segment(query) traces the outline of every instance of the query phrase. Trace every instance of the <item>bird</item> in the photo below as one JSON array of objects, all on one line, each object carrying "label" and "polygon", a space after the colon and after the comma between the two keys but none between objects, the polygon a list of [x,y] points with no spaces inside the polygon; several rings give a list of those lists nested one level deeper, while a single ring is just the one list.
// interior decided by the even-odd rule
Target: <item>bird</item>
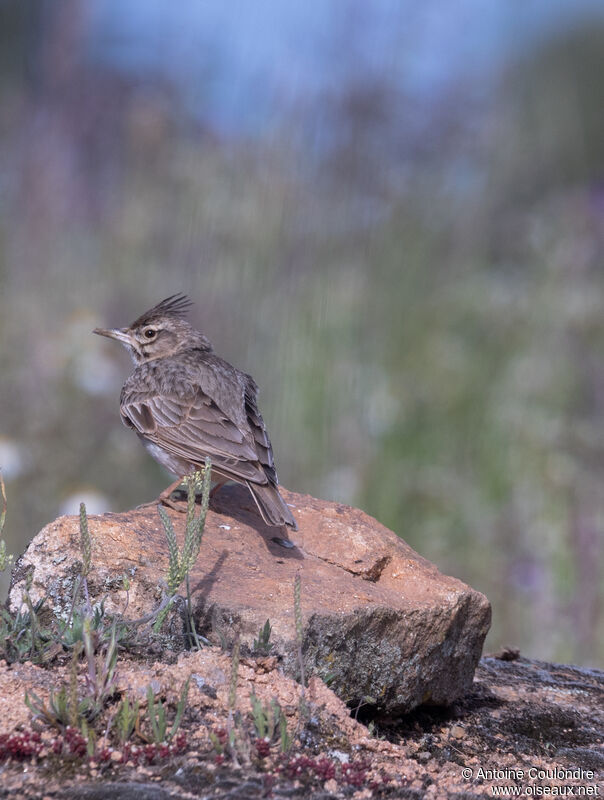
[{"label": "bird", "polygon": [[280,494],[272,447],[264,421],[258,408],[258,388],[254,379],[215,354],[208,338],[192,326],[186,318],[193,301],[179,292],[166,298],[145,312],[127,327],[113,329],[95,328],[93,333],[116,340],[126,347],[135,365],[134,371],[124,383],[120,397],[120,413],[123,424],[134,431],[153,458],[179,479],[158,497],[165,505],[173,505],[169,499],[171,492],[180,485],[187,474],[203,466],[207,457],[211,460],[212,478],[218,480],[212,495],[228,480],[247,486],[265,523],[270,526],[287,526],[297,531],[296,519]]}]

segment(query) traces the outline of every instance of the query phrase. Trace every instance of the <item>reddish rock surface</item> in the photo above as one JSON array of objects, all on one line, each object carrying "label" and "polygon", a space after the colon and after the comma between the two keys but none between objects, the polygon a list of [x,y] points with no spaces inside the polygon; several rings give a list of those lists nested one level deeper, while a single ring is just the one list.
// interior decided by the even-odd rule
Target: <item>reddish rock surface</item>
[{"label": "reddish rock surface", "polygon": [[[317,674],[328,680],[332,689],[348,704],[364,703],[369,696],[381,711],[407,711],[425,702],[448,705],[469,691],[490,621],[490,605],[484,596],[455,579],[443,575],[392,532],[361,511],[283,490],[298,522],[299,530],[288,534],[295,547],[288,549],[272,540],[284,531],[266,526],[259,517],[249,494],[239,486],[226,486],[219,492],[208,514],[200,555],[191,574],[192,601],[199,632],[216,641],[230,641],[238,633],[244,646],[251,645],[268,618],[272,626],[273,653],[281,657],[286,673],[297,675],[293,590],[294,577],[299,574],[304,625],[303,650],[307,674]],[[167,575],[168,547],[156,507],[148,506],[133,511],[90,518],[93,568],[88,580],[92,601],[105,598],[107,608],[121,612],[127,604],[121,577],[126,572],[131,581],[125,616],[139,619],[159,603],[158,585]],[[34,539],[16,567],[10,597],[12,605],[20,604],[25,575],[32,574],[31,598],[50,596],[57,612],[65,609],[81,555],[79,549],[79,525],[77,517],[61,517],[44,528]],[[184,514],[169,511],[181,544],[184,534]],[[173,633],[181,620],[174,614],[171,621]],[[180,636],[173,637],[176,648]]]}]

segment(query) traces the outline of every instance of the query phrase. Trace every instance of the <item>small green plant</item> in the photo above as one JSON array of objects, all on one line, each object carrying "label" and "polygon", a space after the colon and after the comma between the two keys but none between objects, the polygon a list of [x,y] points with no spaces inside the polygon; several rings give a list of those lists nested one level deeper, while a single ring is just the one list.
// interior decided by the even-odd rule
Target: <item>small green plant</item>
[{"label": "small green plant", "polygon": [[[14,561],[14,556],[7,554],[6,547],[6,543],[4,539],[0,538],[0,573],[11,568]],[[0,470],[0,492],[2,503],[2,509],[0,512],[0,537],[1,537],[4,527],[7,508],[7,501],[3,477]]]},{"label": "small green plant", "polygon": [[159,744],[171,741],[177,733],[181,723],[187,700],[189,688],[190,678],[188,678],[183,685],[177,706],[175,718],[169,730],[166,713],[166,705],[161,701],[156,703],[153,688],[149,685],[147,693],[148,705],[147,714],[151,731],[151,741],[155,744]]},{"label": "small green plant", "polygon": [[[6,543],[4,539],[0,539],[0,572],[4,572],[6,570],[11,568],[14,561],[14,557],[12,554],[8,554],[6,550]],[[1,527],[0,530],[1,533]]]},{"label": "small green plant", "polygon": [[138,698],[131,703],[130,699],[126,694],[123,698],[119,706],[113,721],[113,726],[120,744],[126,743],[131,737],[138,723],[140,710]]},{"label": "small green plant", "polygon": [[[71,612],[69,620],[57,620],[57,628],[61,643],[65,648],[70,649],[77,644],[84,642],[84,626],[86,619],[91,630],[99,641],[109,641],[115,620],[111,620],[111,625],[108,624],[104,601],[102,601],[91,608],[79,606]],[[118,639],[126,635],[125,626],[120,626],[118,630]]]},{"label": "small green plant", "polygon": [[379,728],[374,720],[370,720],[367,727],[368,729],[369,736],[374,739],[381,740],[386,740],[386,735],[381,733]]},{"label": "small green plant", "polygon": [[238,673],[240,653],[240,644],[239,635],[237,635],[233,648],[231,664],[231,672],[229,688],[228,701],[227,736],[229,751],[235,765],[238,765],[238,761],[236,743],[236,736],[235,725],[237,721],[235,714],[237,695]]},{"label": "small green plant", "polygon": [[240,654],[240,642],[238,634],[233,647],[233,650],[231,664],[231,672],[228,699],[229,712],[235,711],[237,695],[238,673]]},{"label": "small green plant", "polygon": [[221,622],[219,612],[217,606],[212,609],[211,626],[212,633],[219,641],[220,647],[223,652],[228,652],[229,648],[229,643],[222,623]]},{"label": "small green plant", "polygon": [[[158,505],[158,511],[168,543],[169,561],[167,580],[169,598],[173,598],[181,584],[186,580],[187,598],[187,624],[190,641],[196,646],[200,646],[200,638],[195,629],[192,612],[189,581],[189,574],[199,554],[209,502],[211,482],[211,461],[207,457],[203,472],[198,471],[186,477],[187,489],[187,507],[184,545],[181,553],[177,542],[172,521],[163,507]],[[158,633],[169,610],[170,602],[159,612],[153,629]],[[195,513],[196,491],[201,488],[201,508],[198,517]]]},{"label": "small green plant", "polygon": [[375,706],[377,703],[377,699],[373,697],[368,695],[364,695],[358,703],[354,715],[354,719],[357,720],[360,709],[366,705],[370,705]]},{"label": "small green plant", "polygon": [[250,700],[252,707],[252,716],[256,732],[259,738],[266,739],[271,739],[275,729],[275,717],[274,710],[271,704],[264,706],[253,691],[250,696]]},{"label": "small green plant", "polygon": [[[203,473],[198,471],[186,478],[188,493],[185,538],[182,554],[179,550],[172,523],[164,508],[158,505],[158,511],[164,527],[169,549],[169,567],[167,580],[169,594],[174,595],[195,563],[200,550],[205,520],[209,504],[209,496],[211,481],[211,461],[207,458]],[[196,491],[200,486],[202,491],[201,509],[198,518],[195,514],[195,507]]]},{"label": "small green plant", "polygon": [[85,596],[85,601],[87,605],[87,609],[90,610],[90,605],[88,593],[87,579],[90,572],[92,560],[92,543],[88,525],[88,519],[85,504],[80,502],[79,518],[80,538],[80,550],[82,557],[78,579],[74,589],[72,606],[72,610],[79,598],[79,592],[83,588]]},{"label": "small green plant", "polygon": [[275,698],[265,704],[253,693],[249,696],[253,711],[246,718],[233,707],[233,694],[231,690],[229,716],[227,722],[227,728],[209,732],[209,736],[214,748],[219,756],[229,755],[235,767],[241,763],[250,764],[254,753],[261,758],[267,756],[274,745],[278,744],[282,754],[288,753],[291,748],[293,737],[289,734],[286,716]]},{"label": "small green plant", "polygon": [[73,648],[69,683],[63,685],[56,691],[50,689],[48,703],[45,703],[34,691],[26,692],[24,701],[32,713],[35,719],[40,719],[50,726],[56,728],[60,731],[70,727],[82,730],[87,727],[87,722],[95,716],[94,710],[90,697],[81,697],[78,690],[78,676],[79,648]]},{"label": "small green plant", "polygon": [[[102,604],[91,611],[89,601],[84,608],[79,605],[78,601],[83,581],[86,590],[85,579],[90,569],[91,545],[87,522],[85,507],[82,503],[80,510],[80,540],[83,556],[81,570],[74,587],[67,621],[56,615],[47,626],[41,623],[41,617],[44,607],[44,597],[34,603],[30,597],[31,581],[31,573],[27,576],[26,586],[21,597],[26,609],[12,612],[5,608],[0,609],[0,653],[10,662],[28,659],[35,663],[45,663],[66,648],[71,648],[83,641],[84,620],[91,616],[93,628],[100,630],[103,626],[104,609]],[[0,477],[0,489],[4,498],[4,488]],[[51,616],[51,612],[45,612],[45,618]],[[0,522],[3,522],[3,511]]]},{"label": "small green plant", "polygon": [[[51,690],[47,705],[34,692],[26,693],[24,701],[34,716],[43,720],[51,726],[62,729],[68,726],[79,729],[88,741],[91,734],[88,724],[99,716],[116,690],[115,673],[117,658],[117,642],[114,625],[113,634],[109,642],[103,647],[104,651],[96,655],[93,641],[93,637],[89,619],[85,617],[83,631],[83,645],[80,641],[73,647],[69,683],[61,686],[57,691]],[[87,666],[83,693],[78,689],[78,668],[82,649],[85,655]]]},{"label": "small green plant", "polygon": [[252,707],[252,717],[254,728],[258,738],[265,741],[269,746],[277,739],[280,743],[280,748],[282,753],[287,752],[291,746],[291,739],[288,732],[287,724],[287,720],[281,707],[276,698],[272,698],[269,703],[263,704],[253,692],[250,696],[250,700]]},{"label": "small green plant", "polygon": [[208,733],[213,746],[216,751],[217,755],[223,756],[225,748],[223,741],[215,732],[210,730]]},{"label": "small green plant", "polygon": [[253,647],[254,652],[263,655],[269,655],[274,645],[270,642],[270,638],[272,630],[269,619],[267,619],[264,625],[260,630],[257,639],[254,640]]},{"label": "small green plant", "polygon": [[[82,558],[78,576],[74,583],[69,614],[66,621],[62,620],[58,621],[58,625],[61,635],[61,640],[65,647],[82,640],[83,630],[83,618],[93,614],[90,604],[87,581],[91,566],[92,543],[88,525],[88,519],[85,504],[80,502],[79,520],[80,536],[79,542]],[[84,608],[80,608],[79,602],[82,588],[85,596]]]},{"label": "small green plant", "polygon": [[124,616],[128,607],[130,598],[130,588],[131,584],[129,575],[125,571],[122,575],[122,588],[126,594],[126,599],[124,607],[122,611],[122,615]]},{"label": "small green plant", "polygon": [[293,743],[293,737],[288,733],[287,720],[282,711],[279,718],[280,747],[282,753],[286,753],[290,751]]},{"label": "small green plant", "polygon": [[319,672],[319,676],[324,683],[325,683],[329,688],[334,681],[336,677],[336,673],[334,672],[325,671],[320,673]]},{"label": "small green plant", "polygon": [[[88,579],[92,566],[92,543],[85,504],[81,502],[79,516],[81,562],[78,574],[74,583],[69,612],[66,618],[56,617],[53,624],[56,634],[55,639],[64,649],[71,649],[79,643],[85,644],[87,658],[91,648],[95,651],[102,645],[109,645],[110,650],[116,650],[117,644],[129,638],[133,632],[133,626],[129,626],[123,622],[118,624],[115,618],[109,616],[106,612],[104,599],[92,606],[88,590]],[[128,594],[129,578],[125,573],[122,577],[122,585]],[[127,593],[126,606],[128,602]]]},{"label": "small green plant", "polygon": [[250,699],[252,708],[251,715],[244,717],[237,707],[237,688],[240,647],[239,637],[237,637],[233,648],[228,699],[227,728],[209,732],[210,739],[219,757],[228,754],[234,766],[252,763],[252,756],[263,758],[269,753],[271,747],[278,742],[282,753],[288,752],[291,747],[292,739],[289,735],[286,716],[275,697],[268,703],[264,703],[252,692]]},{"label": "small green plant", "polygon": [[89,713],[89,701],[85,698],[76,697],[74,703],[74,698],[68,686],[64,683],[58,691],[51,690],[47,704],[33,691],[27,692],[24,699],[25,703],[36,719],[40,719],[50,726],[62,730],[69,726],[81,729],[84,721]]},{"label": "small green plant", "polygon": [[108,700],[116,692],[116,668],[118,655],[117,632],[116,622],[112,625],[110,638],[101,651],[97,654],[97,644],[90,617],[84,617],[83,636],[84,650],[87,666],[85,681],[86,694],[90,701],[95,716],[100,712]]},{"label": "small green plant", "polygon": [[299,573],[297,573],[294,582],[294,612],[296,635],[296,645],[299,668],[301,691],[299,706],[300,719],[307,717],[308,713],[305,696],[305,672],[303,655],[302,651],[303,639],[303,622],[301,604],[301,581]]},{"label": "small green plant", "polygon": [[5,607],[0,607],[0,654],[9,663],[30,660],[34,663],[44,663],[51,658],[54,648],[54,644],[52,631],[40,623],[39,617],[44,605],[44,598],[33,604],[27,590],[23,595],[27,611],[19,610],[13,613]]},{"label": "small green plant", "polygon": [[81,501],[79,512],[80,534],[80,547],[82,555],[82,564],[80,572],[82,579],[86,579],[91,569],[91,561],[92,545],[89,531],[87,514],[85,504]]}]

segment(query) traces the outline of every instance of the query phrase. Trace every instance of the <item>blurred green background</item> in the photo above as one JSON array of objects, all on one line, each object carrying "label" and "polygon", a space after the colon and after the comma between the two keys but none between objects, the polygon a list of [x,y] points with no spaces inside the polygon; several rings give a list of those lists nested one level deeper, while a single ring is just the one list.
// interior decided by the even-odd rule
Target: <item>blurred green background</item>
[{"label": "blurred green background", "polygon": [[87,501],[90,512],[124,509],[154,498],[169,480],[119,422],[118,392],[131,367],[126,351],[89,333],[97,325],[123,326],[164,296],[183,290],[196,301],[192,319],[212,340],[218,353],[255,376],[284,486],[361,507],[405,538],[419,552],[488,595],[495,612],[487,649],[516,645],[530,656],[595,665],[603,663],[604,391],[604,7],[596,2],[460,2],[259,1],[254,3],[82,0],[0,2],[0,457],[10,502],[5,532],[11,551],[20,553],[43,524]]}]

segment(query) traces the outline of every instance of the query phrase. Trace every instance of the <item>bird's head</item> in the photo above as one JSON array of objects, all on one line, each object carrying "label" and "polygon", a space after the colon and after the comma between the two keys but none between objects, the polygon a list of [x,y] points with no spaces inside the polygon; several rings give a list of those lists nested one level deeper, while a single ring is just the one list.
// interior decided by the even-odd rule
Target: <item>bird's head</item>
[{"label": "bird's head", "polygon": [[93,332],[120,342],[126,347],[136,365],[160,358],[171,356],[189,349],[213,350],[209,340],[202,334],[194,329],[184,318],[192,303],[186,296],[178,294],[167,298],[143,314],[129,326],[125,328],[109,329],[96,328]]}]

